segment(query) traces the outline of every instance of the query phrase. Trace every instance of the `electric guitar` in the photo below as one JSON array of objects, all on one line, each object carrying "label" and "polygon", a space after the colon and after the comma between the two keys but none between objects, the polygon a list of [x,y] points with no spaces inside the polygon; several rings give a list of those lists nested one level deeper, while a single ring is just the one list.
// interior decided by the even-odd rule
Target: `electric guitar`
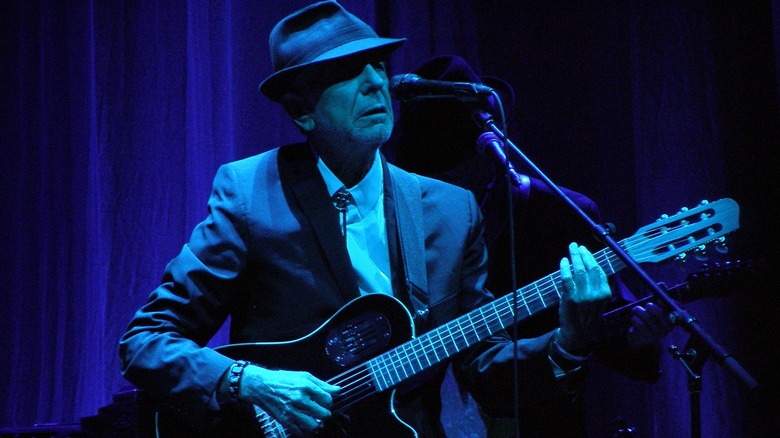
[{"label": "electric guitar", "polygon": [[[388,295],[372,294],[357,298],[344,306],[313,332],[304,337],[286,342],[233,344],[217,347],[218,351],[232,358],[248,360],[270,368],[308,371],[318,377],[342,388],[333,401],[334,416],[349,419],[327,429],[326,435],[357,437],[375,436],[377,431],[394,430],[392,437],[416,437],[417,433],[394,410],[395,387],[463,350],[510,326],[516,320],[522,320],[559,302],[561,295],[560,273],[556,272],[519,289],[516,294],[508,294],[415,338],[412,316],[401,302]],[[724,236],[738,228],[739,207],[733,199],[725,198],[688,209],[645,226],[618,244],[638,263],[657,263],[696,249],[700,250],[708,243],[723,244]],[[250,418],[259,433],[268,437],[290,437],[288,431],[268,414],[256,408],[257,418]],[[594,253],[594,257],[608,276],[625,268],[624,262],[608,248]]]}]

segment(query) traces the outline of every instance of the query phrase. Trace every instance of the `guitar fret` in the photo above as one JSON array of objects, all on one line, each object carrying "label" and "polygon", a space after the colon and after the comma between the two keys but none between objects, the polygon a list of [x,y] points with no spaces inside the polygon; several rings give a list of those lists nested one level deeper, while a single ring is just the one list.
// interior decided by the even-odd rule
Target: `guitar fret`
[{"label": "guitar fret", "polygon": [[388,376],[388,380],[394,385],[401,380],[401,376],[399,373],[399,369],[397,365],[398,361],[398,355],[397,350],[392,350],[388,352],[386,363],[386,367]]},{"label": "guitar fret", "polygon": [[534,287],[541,301],[543,307],[546,308],[547,306],[545,302],[542,294],[541,291],[538,286],[537,283],[534,283]]},{"label": "guitar fret", "polygon": [[417,372],[421,371],[423,368],[421,361],[420,363],[419,355],[418,351],[414,347],[413,343],[408,343],[406,348],[409,353],[408,355],[411,359],[409,361],[409,365]]},{"label": "guitar fret", "polygon": [[383,373],[384,377],[387,382],[387,387],[391,387],[394,383],[392,373],[391,360],[390,356],[392,351],[383,355],[382,366]]},{"label": "guitar fret", "polygon": [[498,322],[502,329],[506,328],[502,320],[501,316],[498,311],[497,306],[492,306],[492,307],[496,315]]},{"label": "guitar fret", "polygon": [[[428,340],[429,346],[429,350],[433,353],[435,357],[435,361],[431,363],[436,363],[440,360],[436,351],[436,349],[431,335],[430,332],[425,335],[424,335]],[[430,363],[430,358],[429,361]]]},{"label": "guitar fret", "polygon": [[605,258],[609,269],[610,271],[610,273],[612,273],[616,272],[610,260],[610,254],[607,254]]},{"label": "guitar fret", "polygon": [[[410,355],[410,345],[406,344],[398,347],[399,353],[400,367],[406,377],[416,374],[415,367],[413,360],[414,354],[413,350]],[[401,361],[401,354],[403,354],[403,358]]]},{"label": "guitar fret", "polygon": [[482,308],[479,308],[480,317],[481,317],[480,319],[483,325],[487,324],[486,323],[486,319],[483,310],[484,307],[480,307]]},{"label": "guitar fret", "polygon": [[473,312],[466,315],[469,321],[469,325],[474,333],[474,339],[477,340],[479,339],[478,332],[477,334],[476,328],[471,317]]},{"label": "guitar fret", "polygon": [[424,367],[421,361],[420,360],[420,352],[414,347],[420,342],[410,342],[409,345],[411,349],[412,347],[413,356],[416,360],[420,370],[424,369]]},{"label": "guitar fret", "polygon": [[445,324],[440,327],[435,331],[439,332],[439,340],[441,341],[441,345],[444,352],[445,357],[450,356],[449,350],[454,352],[454,345],[450,344],[450,340],[451,336],[447,331],[447,325]]},{"label": "guitar fret", "polygon": [[[557,281],[551,281],[551,283],[554,289],[558,299],[559,301],[562,295],[559,289],[558,288]],[[548,276],[548,277],[552,278],[552,275]]]},{"label": "guitar fret", "polygon": [[449,335],[449,337],[452,343],[453,347],[455,351],[459,351],[458,345],[453,333],[452,326],[452,322],[445,324],[445,326]]},{"label": "guitar fret", "polygon": [[403,360],[400,360],[400,367],[402,372],[403,370],[404,378],[408,378],[409,376],[413,374],[414,373],[408,372],[407,365],[409,362],[409,356],[406,347],[404,346],[404,347],[399,349],[399,357],[402,353],[403,355]]},{"label": "guitar fret", "polygon": [[424,341],[427,337],[423,336],[419,338],[416,338],[419,340],[418,345],[420,346],[420,350],[423,354],[423,356],[427,362],[427,366],[431,366],[432,364],[430,357],[427,352],[427,350],[424,346]]},{"label": "guitar fret", "polygon": [[529,306],[524,293],[522,293],[522,290],[527,288],[523,288],[519,291],[521,291],[518,295],[521,299],[522,297],[523,304],[526,308],[527,313],[530,314],[532,313]]},{"label": "guitar fret", "polygon": [[441,335],[441,330],[437,329],[438,330],[435,330],[439,338],[439,342],[442,347],[442,348],[444,351],[444,357],[449,357],[450,355],[447,350],[445,342]]},{"label": "guitar fret", "polygon": [[426,334],[422,336],[423,344],[427,343],[425,350],[425,354],[427,361],[429,365],[436,363],[436,359],[434,357],[436,354],[434,350],[434,346],[430,335],[426,333]]},{"label": "guitar fret", "polygon": [[503,303],[506,308],[508,309],[509,313],[509,317],[511,317],[513,322],[516,321],[518,315],[520,315],[519,310],[518,308],[508,301],[507,301]]},{"label": "guitar fret", "polygon": [[460,333],[460,337],[463,338],[460,342],[462,342],[463,347],[461,348],[468,348],[468,346],[472,344],[470,343],[468,337],[463,329],[463,318],[456,318],[455,322],[458,326],[458,333]]},{"label": "guitar fret", "polygon": [[507,315],[511,317],[511,309],[507,307],[504,303],[498,302],[494,308],[495,310],[502,328],[504,328],[511,323],[511,319],[507,317],[502,317],[502,313],[505,311],[509,311]]},{"label": "guitar fret", "polygon": [[[379,364],[383,359],[384,355],[380,355],[375,358],[367,363],[367,365],[370,369],[373,380],[374,378],[375,385],[379,391],[383,390],[389,387],[389,382],[387,382],[385,373],[381,371],[381,367]],[[381,382],[380,383],[379,378],[381,378]]]},{"label": "guitar fret", "polygon": [[394,383],[401,382],[401,376],[399,373],[399,367],[394,364],[399,363],[398,357],[397,350],[391,350],[389,356],[390,360],[390,364],[389,368],[391,372],[391,381],[394,373],[395,377]]},{"label": "guitar fret", "polygon": [[456,318],[454,322],[458,325],[458,332],[461,333],[462,338],[463,336],[464,348],[470,346],[470,344],[466,336],[466,334],[461,325],[461,319],[463,318]]},{"label": "guitar fret", "polygon": [[482,308],[480,308],[481,320],[481,322],[478,327],[483,331],[479,333],[481,334],[479,336],[480,339],[484,339],[489,332],[489,330],[487,324],[487,320],[484,315]]},{"label": "guitar fret", "polygon": [[388,368],[386,364],[387,360],[387,354],[384,354],[378,357],[379,361],[377,363],[377,373],[382,377],[383,383],[383,388],[387,388],[391,386],[391,382],[390,377],[388,373]]},{"label": "guitar fret", "polygon": [[472,345],[475,340],[477,339],[473,324],[471,321],[471,316],[472,315],[468,314],[463,318],[464,322],[468,321],[467,328],[471,329],[472,334],[470,335],[469,336],[468,332],[464,332],[464,336],[467,337],[468,341],[467,340],[468,345]]}]

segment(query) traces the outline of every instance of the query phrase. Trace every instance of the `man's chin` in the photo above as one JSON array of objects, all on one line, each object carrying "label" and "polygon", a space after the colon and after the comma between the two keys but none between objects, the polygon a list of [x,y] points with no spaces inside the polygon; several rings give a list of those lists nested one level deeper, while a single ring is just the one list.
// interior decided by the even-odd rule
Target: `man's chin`
[{"label": "man's chin", "polygon": [[378,124],[365,128],[357,129],[355,133],[355,138],[363,143],[382,144],[386,142],[390,137],[392,130],[392,124]]}]

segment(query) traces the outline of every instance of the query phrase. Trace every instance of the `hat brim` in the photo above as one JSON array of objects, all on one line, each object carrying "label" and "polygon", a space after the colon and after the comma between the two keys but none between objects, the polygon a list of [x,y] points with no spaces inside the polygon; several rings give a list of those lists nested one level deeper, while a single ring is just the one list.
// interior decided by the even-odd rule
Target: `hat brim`
[{"label": "hat brim", "polygon": [[315,67],[320,68],[332,62],[355,56],[362,56],[374,54],[384,57],[391,53],[407,40],[405,39],[377,38],[357,39],[323,53],[309,62],[282,69],[272,74],[260,83],[259,90],[272,100],[279,102],[283,96],[289,89],[290,83],[302,70]]}]

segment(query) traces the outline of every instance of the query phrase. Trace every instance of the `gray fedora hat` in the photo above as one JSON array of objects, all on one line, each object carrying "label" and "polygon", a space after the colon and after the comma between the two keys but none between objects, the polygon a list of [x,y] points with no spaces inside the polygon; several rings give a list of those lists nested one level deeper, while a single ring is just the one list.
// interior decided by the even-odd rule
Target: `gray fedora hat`
[{"label": "gray fedora hat", "polygon": [[310,5],[287,16],[274,27],[269,36],[269,45],[274,73],[261,82],[259,88],[261,92],[273,100],[278,102],[289,89],[290,83],[302,69],[327,63],[358,54],[366,54],[374,51],[387,56],[407,39],[380,38],[370,26],[346,10],[335,1],[324,1]]}]

